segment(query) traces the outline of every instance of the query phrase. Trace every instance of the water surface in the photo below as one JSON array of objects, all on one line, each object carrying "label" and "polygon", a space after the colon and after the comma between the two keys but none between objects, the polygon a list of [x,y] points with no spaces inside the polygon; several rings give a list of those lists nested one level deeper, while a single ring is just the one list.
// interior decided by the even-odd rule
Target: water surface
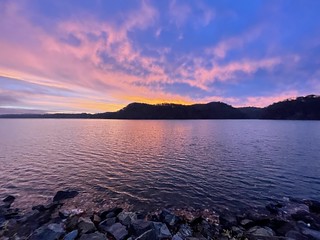
[{"label": "water surface", "polygon": [[152,120],[147,121],[133,120],[83,120],[49,119],[0,119],[0,197],[10,194],[18,195],[17,204],[24,205],[40,203],[52,197],[57,190],[68,188],[77,189],[91,198],[118,199],[151,209],[168,205],[179,207],[190,206],[197,208],[213,207],[217,209],[226,207],[232,210],[250,206],[262,206],[269,200],[290,197],[318,199],[320,190],[320,121],[275,121],[253,120],[174,120],[170,121]]}]

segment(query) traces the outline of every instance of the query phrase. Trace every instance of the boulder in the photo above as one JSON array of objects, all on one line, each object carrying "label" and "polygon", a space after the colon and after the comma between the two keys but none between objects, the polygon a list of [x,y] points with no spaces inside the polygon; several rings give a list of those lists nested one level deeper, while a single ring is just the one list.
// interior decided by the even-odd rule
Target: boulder
[{"label": "boulder", "polygon": [[299,232],[295,230],[291,230],[289,231],[285,234],[285,238],[286,237],[290,239],[299,240],[308,240],[308,237],[303,235]]},{"label": "boulder", "polygon": [[15,199],[15,197],[11,195],[7,196],[7,197],[3,199],[3,201],[5,205],[5,207],[9,208],[14,201]]},{"label": "boulder", "polygon": [[94,233],[87,234],[83,234],[79,239],[80,240],[107,240],[106,236],[103,234],[98,232],[94,232]]},{"label": "boulder", "polygon": [[302,228],[301,231],[302,234],[307,236],[311,239],[318,240],[320,240],[320,231],[317,231],[312,229],[306,228]]},{"label": "boulder", "polygon": [[125,226],[120,223],[116,223],[114,224],[108,228],[107,232],[112,235],[115,239],[116,240],[121,240],[125,239],[128,234],[128,231],[127,231]]},{"label": "boulder", "polygon": [[172,240],[184,240],[180,235],[176,234],[174,236],[173,234]]},{"label": "boulder", "polygon": [[99,215],[99,217],[103,220],[107,219],[105,218],[109,218],[118,217],[116,216],[124,210],[121,208],[116,207],[106,211],[102,211]]},{"label": "boulder", "polygon": [[192,236],[193,232],[193,231],[190,226],[189,226],[186,224],[182,224],[179,229],[177,233],[177,235],[183,239],[186,239],[184,238]]},{"label": "boulder", "polygon": [[92,217],[92,221],[96,224],[99,224],[101,222],[101,218],[96,214],[95,213]]},{"label": "boulder", "polygon": [[256,226],[251,228],[246,232],[249,233],[249,234],[254,236],[265,237],[271,237],[275,235],[274,231],[270,228],[268,227],[264,227]]},{"label": "boulder", "polygon": [[226,213],[224,214],[219,216],[219,221],[221,225],[225,228],[231,228],[232,226],[236,226],[237,224],[237,220],[235,216],[228,213]]},{"label": "boulder", "polygon": [[116,223],[116,219],[115,217],[113,218],[108,218],[105,220],[101,222],[100,223],[98,227],[99,229],[100,230],[105,233],[107,233],[110,226],[111,226]]},{"label": "boulder", "polygon": [[153,229],[153,225],[152,222],[138,219],[139,220],[136,220],[132,221],[131,226],[131,230],[133,234],[133,235],[138,236],[142,235],[145,232],[151,229]]},{"label": "boulder", "polygon": [[166,224],[158,222],[153,222],[153,227],[155,230],[156,235],[156,239],[162,240],[163,239],[168,239],[172,238],[172,236]]},{"label": "boulder", "polygon": [[306,200],[303,202],[307,205],[308,205],[310,211],[317,214],[320,214],[320,203],[319,201],[311,200]]},{"label": "boulder", "polygon": [[176,216],[169,211],[170,210],[165,209],[160,213],[160,217],[161,221],[169,225],[169,226],[173,226],[177,224],[180,220],[179,217]]},{"label": "boulder", "polygon": [[65,223],[66,225],[66,229],[69,231],[75,230],[77,228],[79,220],[79,216],[72,216],[68,218],[67,219]]},{"label": "boulder", "polygon": [[65,235],[66,236],[62,239],[65,240],[75,240],[78,235],[78,230],[74,230]]},{"label": "boulder", "polygon": [[131,221],[139,219],[137,218],[137,214],[133,212],[122,212],[120,213],[119,213],[117,217],[120,223],[121,223],[126,226],[129,226],[131,223]]},{"label": "boulder", "polygon": [[53,199],[54,203],[56,201],[61,201],[66,199],[73,198],[79,194],[79,192],[74,190],[66,190],[62,191],[58,191],[55,195]]},{"label": "boulder", "polygon": [[50,240],[56,240],[60,239],[62,235],[64,235],[65,232],[61,224],[57,224],[53,223],[55,224],[50,224],[47,226],[43,226],[35,230],[35,232],[31,235],[30,240],[45,240],[43,239]]},{"label": "boulder", "polygon": [[79,219],[78,228],[80,232],[82,236],[82,234],[83,234],[95,232],[96,230],[96,228],[94,224],[91,220],[92,219],[86,218],[81,218]]},{"label": "boulder", "polygon": [[156,233],[155,229],[151,229],[147,231],[142,234],[136,238],[134,239],[137,240],[149,240],[153,239],[151,240],[157,239],[156,234]]}]

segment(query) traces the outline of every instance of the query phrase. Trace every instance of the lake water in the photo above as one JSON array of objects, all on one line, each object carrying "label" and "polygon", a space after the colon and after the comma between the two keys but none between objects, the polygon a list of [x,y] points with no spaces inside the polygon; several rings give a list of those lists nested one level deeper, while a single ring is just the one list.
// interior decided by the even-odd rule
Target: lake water
[{"label": "lake water", "polygon": [[171,121],[151,120],[147,121],[133,120],[82,120],[48,119],[1,119],[0,127],[0,198],[10,193],[17,196],[17,205],[28,207],[51,198],[57,190],[68,188],[79,190],[83,199],[89,202],[93,199],[117,199],[150,209],[170,205],[178,207],[189,206],[197,208],[228,208],[232,210],[253,206],[262,207],[270,200],[288,197],[319,199],[320,193],[320,121],[275,121],[253,120],[176,120]]}]

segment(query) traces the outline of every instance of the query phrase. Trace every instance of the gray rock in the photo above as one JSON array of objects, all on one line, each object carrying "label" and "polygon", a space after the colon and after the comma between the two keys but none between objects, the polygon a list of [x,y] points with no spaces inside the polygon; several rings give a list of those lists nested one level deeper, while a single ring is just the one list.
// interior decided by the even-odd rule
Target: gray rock
[{"label": "gray rock", "polygon": [[155,229],[151,229],[145,232],[141,235],[134,240],[152,240],[157,239],[156,234],[156,233]]},{"label": "gray rock", "polygon": [[182,240],[184,239],[177,234],[175,234],[172,238],[172,240]]},{"label": "gray rock", "polygon": [[95,233],[86,234],[82,235],[79,240],[107,240],[106,236],[104,234],[97,232],[93,232]]},{"label": "gray rock", "polygon": [[282,215],[286,217],[290,217],[292,215],[297,213],[301,211],[308,212],[309,212],[309,208],[306,204],[300,203],[290,202],[285,205],[285,206],[280,209]]},{"label": "gray rock", "polygon": [[75,230],[71,232],[65,235],[66,236],[62,239],[67,240],[72,240],[76,239],[76,238],[78,235],[78,230]]},{"label": "gray rock", "polygon": [[121,240],[126,239],[124,238],[128,235],[128,231],[127,231],[125,226],[120,223],[116,223],[114,224],[108,228],[107,232],[113,236],[116,240]]},{"label": "gray rock", "polygon": [[162,222],[164,222],[170,226],[173,226],[178,223],[180,219],[169,211],[170,210],[164,209],[160,214],[160,220],[161,218]]},{"label": "gray rock", "polygon": [[50,240],[58,240],[65,232],[63,228],[60,224],[57,224],[53,223],[55,224],[50,224],[47,226],[43,226],[35,230],[35,231],[30,238],[30,240],[45,240],[43,239]]},{"label": "gray rock", "polygon": [[243,228],[238,227],[234,226],[231,228],[231,230],[233,234],[233,236],[235,236],[240,239],[241,237],[242,239],[243,233]]},{"label": "gray rock", "polygon": [[137,216],[136,213],[132,212],[123,212],[119,213],[117,217],[118,217],[120,223],[121,223],[126,226],[129,226],[130,225],[132,221],[137,220]]},{"label": "gray rock", "polygon": [[91,233],[96,231],[96,228],[93,222],[88,218],[80,218],[79,221],[78,228],[81,234]]},{"label": "gray rock", "polygon": [[116,223],[116,219],[115,217],[113,218],[108,218],[100,223],[99,225],[99,229],[103,232],[107,233],[108,230],[110,226],[111,226]]},{"label": "gray rock", "polygon": [[306,228],[302,228],[304,229],[301,229],[302,234],[303,234],[311,238],[316,240],[320,240],[320,231],[317,231],[312,229]]},{"label": "gray rock", "polygon": [[221,225],[227,228],[234,226],[238,225],[237,224],[237,220],[236,217],[230,214],[226,213],[224,214],[219,216],[219,221]]},{"label": "gray rock", "polygon": [[143,234],[145,232],[153,228],[152,222],[138,219],[139,220],[136,220],[132,221],[131,225],[132,231],[135,236],[139,236]]},{"label": "gray rock", "polygon": [[243,226],[247,226],[253,223],[253,221],[248,219],[245,219],[241,220],[240,224]]},{"label": "gray rock", "polygon": [[66,227],[67,231],[71,231],[77,228],[78,224],[79,218],[78,216],[71,216],[73,217],[69,217],[66,221],[65,224],[66,222]]},{"label": "gray rock", "polygon": [[106,211],[101,212],[100,215],[99,215],[102,220],[105,220],[107,218],[111,218],[115,217],[124,210],[121,208],[116,207],[116,208],[111,209]]},{"label": "gray rock", "polygon": [[171,238],[172,236],[166,224],[158,222],[153,222],[153,226],[155,230],[156,235],[156,239],[162,240],[161,239]]},{"label": "gray rock", "polygon": [[247,232],[252,235],[255,236],[267,237],[271,237],[275,235],[274,231],[270,228],[268,227],[264,227],[257,226],[250,228]]},{"label": "gray rock", "polygon": [[190,226],[186,225],[187,224],[182,224],[179,229],[176,235],[177,235],[183,239],[186,239],[184,238],[188,237],[192,236],[193,232]]},{"label": "gray rock", "polygon": [[288,231],[285,235],[285,237],[290,238],[288,239],[303,240],[308,240],[308,237],[303,235],[297,231],[293,230]]}]

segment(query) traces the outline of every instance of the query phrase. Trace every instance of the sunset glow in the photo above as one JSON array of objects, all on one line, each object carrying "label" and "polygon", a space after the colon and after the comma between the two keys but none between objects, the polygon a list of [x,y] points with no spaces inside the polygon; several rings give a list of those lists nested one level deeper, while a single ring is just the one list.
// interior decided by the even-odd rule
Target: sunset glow
[{"label": "sunset glow", "polygon": [[210,1],[114,1],[82,0],[78,1],[30,0],[1,0],[0,5],[0,113],[19,111],[62,112],[88,112],[92,113],[118,110],[131,102],[160,103],[179,103],[186,104],[222,101],[235,106],[266,106],[276,101],[297,96],[320,93],[320,21],[319,17],[320,1],[276,1]]}]

